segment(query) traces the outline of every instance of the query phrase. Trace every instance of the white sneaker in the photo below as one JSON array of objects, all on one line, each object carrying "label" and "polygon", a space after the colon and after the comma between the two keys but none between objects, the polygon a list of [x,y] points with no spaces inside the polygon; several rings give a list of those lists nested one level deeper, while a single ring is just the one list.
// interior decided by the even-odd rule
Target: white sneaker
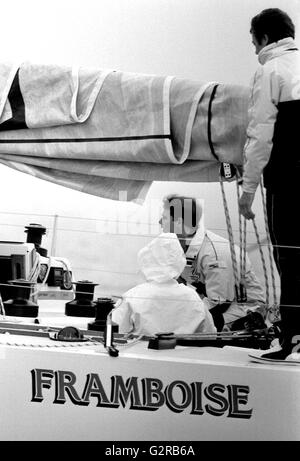
[{"label": "white sneaker", "polygon": [[294,352],[292,353],[286,357],[286,361],[293,362],[299,364],[300,364],[300,353]]},{"label": "white sneaker", "polygon": [[[288,355],[285,356],[284,351],[283,349],[282,351],[283,353],[280,358],[280,349],[274,350],[276,348],[272,348],[271,352],[267,351],[258,351],[254,353],[248,354],[252,361],[259,363],[264,363],[286,365],[300,365],[300,354],[298,353],[292,353]],[[271,355],[266,357],[264,355],[266,354]],[[272,352],[273,354],[274,352],[274,357],[272,357]],[[279,354],[276,354],[276,352],[279,352]]]}]

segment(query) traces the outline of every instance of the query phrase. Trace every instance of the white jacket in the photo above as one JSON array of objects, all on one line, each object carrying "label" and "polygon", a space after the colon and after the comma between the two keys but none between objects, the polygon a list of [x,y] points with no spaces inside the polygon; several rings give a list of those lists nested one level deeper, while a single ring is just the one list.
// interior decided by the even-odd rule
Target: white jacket
[{"label": "white jacket", "polygon": [[[182,274],[188,283],[199,282],[205,284],[206,292],[210,308],[228,301],[233,301],[235,297],[235,280],[232,263],[232,257],[228,240],[207,230],[199,228],[191,241],[187,251],[186,250],[187,265]],[[247,294],[247,303],[265,302],[265,298],[264,291],[254,272],[250,260],[246,254],[246,259],[245,282]],[[240,257],[240,248],[235,244],[235,251],[238,267],[238,277],[240,277],[239,267]],[[245,310],[238,315],[238,317],[245,315]]]},{"label": "white jacket", "polygon": [[212,317],[204,303],[192,288],[179,283],[175,280],[181,273],[187,262],[176,234],[164,233],[152,241],[138,253],[138,262],[147,282],[132,288],[123,295],[123,301],[112,314],[112,318],[119,326],[119,332],[124,333],[132,332],[136,334],[151,335],[160,332],[173,332],[179,334],[188,334],[196,332],[216,332]]},{"label": "white jacket", "polygon": [[278,103],[300,99],[300,54],[292,38],[285,38],[269,45],[263,48],[258,55],[258,59],[261,65],[255,73],[253,80],[249,106],[249,124],[247,130],[247,140],[244,149],[244,159],[243,192],[255,193],[257,187],[260,181],[261,175],[266,165],[268,164],[273,145],[274,126],[278,111]]}]

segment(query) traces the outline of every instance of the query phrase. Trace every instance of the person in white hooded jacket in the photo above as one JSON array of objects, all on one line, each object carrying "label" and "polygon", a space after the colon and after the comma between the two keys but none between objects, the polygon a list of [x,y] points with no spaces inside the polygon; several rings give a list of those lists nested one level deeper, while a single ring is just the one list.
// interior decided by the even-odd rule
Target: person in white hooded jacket
[{"label": "person in white hooded jacket", "polygon": [[146,280],[145,282],[134,287],[123,294],[122,301],[112,314],[113,321],[118,324],[120,333],[133,333],[139,335],[153,335],[160,332],[172,332],[176,334],[189,334],[197,332],[206,333],[217,333],[211,315],[203,302],[192,288],[181,284],[176,281],[186,264],[184,253],[176,235],[171,233],[162,233],[138,252],[138,262],[140,269]]},{"label": "person in white hooded jacket", "polygon": [[293,343],[300,338],[300,221],[297,215],[297,201],[299,197],[300,165],[299,133],[300,125],[300,53],[295,42],[295,27],[290,17],[280,9],[272,8],[264,10],[252,19],[250,31],[260,65],[253,79],[249,112],[249,123],[247,131],[247,139],[244,150],[243,194],[240,199],[240,211],[246,219],[254,219],[252,205],[255,193],[263,173],[263,183],[266,190],[266,198],[268,221],[274,252],[274,257],[281,280],[281,291],[280,304],[282,339],[282,350],[264,355],[267,359],[284,360],[295,346]]}]

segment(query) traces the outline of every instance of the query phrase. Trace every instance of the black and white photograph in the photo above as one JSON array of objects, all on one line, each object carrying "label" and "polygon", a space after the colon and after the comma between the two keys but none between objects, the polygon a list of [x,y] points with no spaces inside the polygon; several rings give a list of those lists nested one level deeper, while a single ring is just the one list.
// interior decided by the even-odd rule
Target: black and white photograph
[{"label": "black and white photograph", "polygon": [[0,441],[11,442],[99,442],[99,454],[105,458],[194,457],[203,454],[202,442],[300,441],[300,220],[298,214],[300,189],[300,0],[20,0],[2,3],[0,70],[0,303]]}]

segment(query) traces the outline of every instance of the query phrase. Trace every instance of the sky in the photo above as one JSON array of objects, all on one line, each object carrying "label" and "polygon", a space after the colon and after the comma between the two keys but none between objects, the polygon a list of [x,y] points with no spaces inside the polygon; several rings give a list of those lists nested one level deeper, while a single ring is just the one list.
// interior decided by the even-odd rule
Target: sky
[{"label": "sky", "polygon": [[[278,7],[289,13],[300,31],[300,0],[134,0],[16,0],[12,2],[3,2],[1,9],[1,33],[3,40],[0,55],[1,61],[50,63],[108,68],[131,72],[178,76],[204,82],[214,81],[247,85],[257,66],[257,60],[249,32],[251,18],[266,7]],[[102,254],[103,260],[109,255],[112,270],[129,264],[131,273],[135,273],[135,253],[151,236],[158,232],[157,223],[160,199],[165,195],[173,192],[191,194],[204,199],[206,224],[210,229],[225,232],[224,212],[218,184],[174,183],[154,183],[143,206],[102,199],[46,182],[0,165],[0,240],[12,238],[24,239],[23,226],[31,222],[41,222],[51,229],[56,215],[69,217],[59,221],[56,251],[64,252],[73,259],[72,243],[76,242],[77,266],[87,267],[93,259],[92,254]],[[132,224],[123,225],[123,230],[114,228],[114,221],[139,222],[139,230]],[[229,201],[234,205],[236,199],[232,185],[227,186]],[[53,242],[53,236],[49,230],[45,241],[49,247]],[[262,220],[260,205],[255,202],[258,218]],[[118,253],[122,246],[122,258]],[[70,240],[70,229],[74,232]],[[105,274],[105,264],[101,269]]]}]

